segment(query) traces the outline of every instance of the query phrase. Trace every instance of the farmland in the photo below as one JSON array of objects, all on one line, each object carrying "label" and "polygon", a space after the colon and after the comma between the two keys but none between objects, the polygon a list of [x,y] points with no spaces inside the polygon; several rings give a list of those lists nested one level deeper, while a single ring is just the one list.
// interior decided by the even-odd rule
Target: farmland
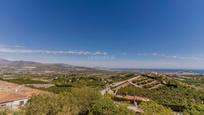
[{"label": "farmland", "polygon": [[[175,112],[189,113],[190,114],[195,112],[199,113],[203,113],[203,109],[204,93],[202,83],[202,76],[190,76],[189,75],[190,79],[182,80],[175,79],[175,75],[173,76],[164,74],[144,73],[115,72],[76,72],[72,71],[72,72],[64,74],[46,74],[42,75],[32,74],[28,74],[21,76],[19,74],[11,73],[9,77],[5,77],[5,75],[0,79],[8,83],[9,82],[29,87],[35,90],[44,91],[60,95],[64,93],[71,93],[75,91],[75,90],[79,90],[87,87],[99,92],[107,88],[111,89],[113,93],[111,93],[112,97],[111,101],[118,101],[118,99],[114,98],[114,95],[121,96],[134,96],[138,96],[145,99],[145,98],[149,99],[154,102],[151,104],[157,104],[167,108]],[[143,106],[145,102],[138,101],[137,103],[139,106],[138,111],[146,107]],[[127,104],[132,107],[132,101],[128,101],[123,104]],[[194,80],[194,82],[189,82],[189,80]],[[139,107],[141,105],[143,108]]]}]

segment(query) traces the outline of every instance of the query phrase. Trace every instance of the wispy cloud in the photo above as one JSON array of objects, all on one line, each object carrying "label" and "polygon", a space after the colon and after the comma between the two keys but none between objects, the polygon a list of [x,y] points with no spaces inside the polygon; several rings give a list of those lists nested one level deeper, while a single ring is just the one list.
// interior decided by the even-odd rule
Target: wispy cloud
[{"label": "wispy cloud", "polygon": [[0,48],[26,48],[24,46],[20,45],[4,45],[0,44]]},{"label": "wispy cloud", "polygon": [[95,56],[100,56],[98,55],[104,56],[108,55],[108,53],[103,51],[98,51],[94,52],[86,51],[78,50],[80,51],[75,50],[77,51],[71,50],[45,50],[29,49],[25,48],[21,46],[17,46],[19,47],[0,47],[0,53],[32,53],[47,54],[54,54],[52,55],[60,54],[75,55],[80,55]]},{"label": "wispy cloud", "polygon": [[111,56],[105,55],[103,56],[88,56],[88,60],[115,60],[117,58],[115,56]]},{"label": "wispy cloud", "polygon": [[169,55],[158,53],[139,53],[136,55],[141,56],[152,56],[156,57],[169,58],[173,59],[188,60],[204,60],[204,58],[201,54],[198,56],[183,56],[173,55]]}]

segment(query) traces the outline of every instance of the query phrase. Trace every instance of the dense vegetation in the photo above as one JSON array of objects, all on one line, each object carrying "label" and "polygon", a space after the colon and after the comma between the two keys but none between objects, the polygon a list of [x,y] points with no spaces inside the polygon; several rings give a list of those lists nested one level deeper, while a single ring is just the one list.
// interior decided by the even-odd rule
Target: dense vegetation
[{"label": "dense vegetation", "polygon": [[[69,74],[62,74],[44,75],[32,75],[21,77],[18,75],[14,75],[14,78],[10,79],[3,79],[3,80],[19,84],[54,84],[54,86],[47,88],[39,88],[53,93],[49,94],[51,95],[34,96],[27,104],[18,114],[27,115],[60,115],[69,114],[73,115],[77,114],[84,115],[132,115],[133,113],[127,109],[127,105],[121,103],[117,104],[108,96],[103,97],[99,94],[99,90],[104,89],[108,85],[114,82],[125,80],[131,78],[135,76],[135,74],[129,73],[102,73],[72,72]],[[139,107],[144,110],[144,115],[151,115],[153,112],[156,115],[172,115],[172,111],[182,112],[186,115],[200,115],[204,114],[204,85],[203,87],[204,80],[204,76],[187,76],[190,78],[183,81],[174,80],[167,75],[146,74],[142,74],[144,78],[148,78],[152,80],[155,80],[163,86],[159,88],[151,90],[145,87],[143,88],[137,88],[130,85],[122,88],[118,90],[118,94],[125,95],[132,95],[143,96],[152,100],[149,102],[145,102],[139,103]],[[6,115],[9,111],[5,109],[0,110],[0,115]],[[147,84],[144,81],[143,84]]]},{"label": "dense vegetation", "polygon": [[195,75],[193,76],[187,76],[190,77],[190,78],[183,81],[183,82],[187,83],[191,85],[193,85],[197,87],[199,87],[203,89],[204,89],[204,75]]},{"label": "dense vegetation", "polygon": [[88,87],[97,88],[101,89],[105,87],[107,83],[107,81],[105,81],[105,80],[101,78],[87,77],[72,78],[68,78],[60,77],[58,78],[53,80],[52,83],[56,85],[51,87],[50,87],[46,89],[40,88],[43,90],[45,90],[59,94],[59,93],[64,92],[71,91],[69,90],[73,88],[77,88]]},{"label": "dense vegetation", "polygon": [[134,115],[134,112],[127,109],[127,106],[125,104],[117,105],[114,103],[110,97],[105,97],[103,98],[102,98],[95,103],[92,108],[91,112],[88,114],[93,115]]},{"label": "dense vegetation", "polygon": [[144,111],[143,115],[174,115],[173,111],[170,109],[161,105],[160,105],[155,102],[152,101],[148,102],[143,102],[138,106],[144,110]]},{"label": "dense vegetation", "polygon": [[204,112],[203,110],[204,92],[201,90],[191,87],[189,87],[185,85],[179,84],[179,82],[171,81],[164,86],[156,90],[152,90],[137,88],[133,86],[129,86],[122,88],[118,91],[119,94],[126,95],[126,94],[131,95],[135,95],[147,97],[159,104],[169,107],[175,111],[179,111],[183,112],[184,111],[190,113],[195,112],[193,113],[198,113],[200,114]]},{"label": "dense vegetation", "polygon": [[113,101],[112,101],[110,97],[102,97],[96,89],[86,87],[84,88],[75,88],[70,90],[72,91],[69,92],[61,93],[57,95],[53,94],[54,95],[49,95],[35,96],[31,99],[29,103],[24,107],[20,113],[24,115],[75,115],[79,114],[84,115],[124,115],[133,115],[133,113],[127,109],[128,108],[124,105],[115,105]]},{"label": "dense vegetation", "polygon": [[29,78],[17,78],[15,79],[8,79],[4,81],[6,81],[18,84],[22,85],[25,84],[46,84],[47,82],[42,81],[38,80],[34,80]]}]

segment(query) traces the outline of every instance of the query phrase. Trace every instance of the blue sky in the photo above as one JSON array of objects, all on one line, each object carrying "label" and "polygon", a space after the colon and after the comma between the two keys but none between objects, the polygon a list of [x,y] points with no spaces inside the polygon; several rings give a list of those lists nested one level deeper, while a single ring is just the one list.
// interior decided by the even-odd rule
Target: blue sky
[{"label": "blue sky", "polygon": [[127,0],[52,0],[0,0],[0,57],[3,58],[15,60],[27,60],[51,63],[67,63],[75,65],[127,68],[183,68],[204,69],[204,12],[204,0]]}]

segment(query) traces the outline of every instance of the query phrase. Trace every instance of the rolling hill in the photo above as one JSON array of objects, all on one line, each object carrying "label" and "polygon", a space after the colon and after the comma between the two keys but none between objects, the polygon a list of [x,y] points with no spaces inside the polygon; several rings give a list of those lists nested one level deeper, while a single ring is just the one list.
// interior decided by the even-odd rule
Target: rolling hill
[{"label": "rolling hill", "polygon": [[39,73],[62,73],[72,71],[91,71],[96,69],[86,67],[72,66],[74,65],[64,64],[51,64],[43,63],[28,61],[12,61],[4,59],[0,59],[0,71],[3,72],[13,72],[18,73],[22,72]]}]

